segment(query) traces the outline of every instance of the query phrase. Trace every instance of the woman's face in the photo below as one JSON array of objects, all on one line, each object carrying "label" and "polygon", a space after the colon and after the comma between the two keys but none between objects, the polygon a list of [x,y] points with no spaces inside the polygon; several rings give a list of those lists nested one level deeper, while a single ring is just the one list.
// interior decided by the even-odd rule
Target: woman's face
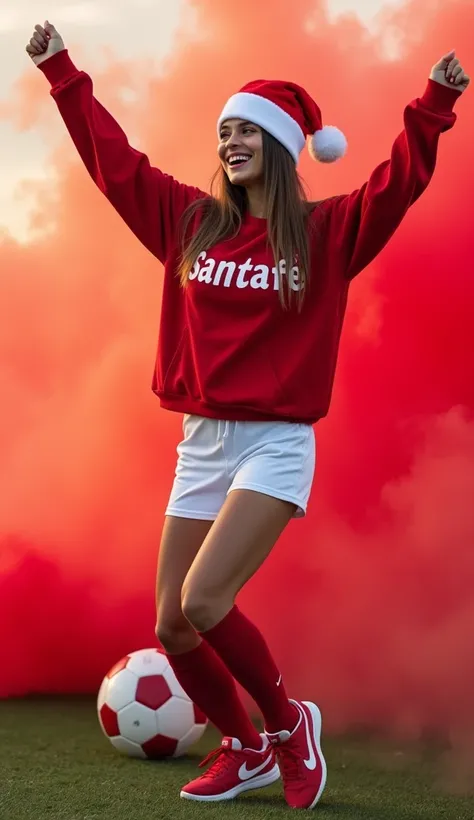
[{"label": "woman's face", "polygon": [[239,119],[231,119],[224,121],[220,128],[218,150],[218,155],[222,165],[231,183],[240,186],[247,187],[263,181],[263,155],[262,132],[261,128],[247,121]]}]

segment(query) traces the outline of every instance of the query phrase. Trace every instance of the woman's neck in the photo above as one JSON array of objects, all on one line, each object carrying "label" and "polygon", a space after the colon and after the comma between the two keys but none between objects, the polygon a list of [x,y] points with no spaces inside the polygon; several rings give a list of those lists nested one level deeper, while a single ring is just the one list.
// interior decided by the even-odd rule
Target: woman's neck
[{"label": "woman's neck", "polygon": [[261,218],[267,218],[267,211],[264,193],[264,189],[263,185],[246,188],[247,193],[248,211],[251,216]]}]

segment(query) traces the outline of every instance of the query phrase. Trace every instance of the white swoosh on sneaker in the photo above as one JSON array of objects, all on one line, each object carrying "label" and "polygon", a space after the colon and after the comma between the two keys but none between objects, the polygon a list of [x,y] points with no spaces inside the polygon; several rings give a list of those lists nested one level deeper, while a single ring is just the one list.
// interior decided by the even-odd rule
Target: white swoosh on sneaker
[{"label": "white swoosh on sneaker", "polygon": [[313,742],[311,736],[309,724],[305,709],[299,706],[301,712],[303,716],[306,733],[307,744],[309,751],[309,758],[303,761],[308,770],[313,770],[316,768],[317,762],[313,746]]},{"label": "white swoosh on sneaker", "polygon": [[245,781],[254,776],[264,769],[270,762],[272,758],[272,754],[271,752],[264,762],[257,767],[253,769],[249,770],[247,767],[247,763],[245,763],[239,768],[238,775],[240,779]]}]

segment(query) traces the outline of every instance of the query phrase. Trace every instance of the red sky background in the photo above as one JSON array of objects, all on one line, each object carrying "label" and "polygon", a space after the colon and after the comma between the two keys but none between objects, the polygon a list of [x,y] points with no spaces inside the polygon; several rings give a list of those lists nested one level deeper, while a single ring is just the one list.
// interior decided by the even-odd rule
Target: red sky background
[{"label": "red sky background", "polygon": [[[472,225],[474,90],[458,102],[456,129],[442,137],[435,179],[383,254],[353,284],[330,416],[317,426],[318,466],[311,507],[306,520],[293,523],[264,568],[242,596],[241,605],[263,627],[294,695],[317,698],[325,710],[327,728],[339,732],[361,722],[412,738],[431,725],[448,734],[459,748],[473,743],[474,491],[474,235]],[[154,644],[154,573],[163,513],[171,484],[181,419],[160,410],[150,388],[156,343],[161,283],[161,267],[134,239],[92,185],[67,138],[48,157],[49,183],[25,183],[25,196],[34,197],[33,221],[41,233],[27,245],[5,235],[0,245],[0,620],[3,632],[0,697],[32,692],[95,691],[108,667],[127,651]],[[349,140],[348,158],[329,168],[304,159],[300,168],[316,199],[360,186],[375,165],[387,157],[401,126],[404,105],[422,93],[432,64],[453,45],[471,73],[474,5],[458,0],[427,4],[418,0],[386,15],[385,32],[398,41],[400,60],[384,62],[381,43],[353,19],[329,24],[321,4],[300,0],[268,4],[195,1],[198,37],[183,33],[162,75],[150,74],[150,62],[124,63],[112,55],[108,70],[98,73],[70,42],[73,59],[94,76],[96,94],[157,165],[185,181],[205,187],[215,166],[215,120],[225,99],[249,79],[261,76],[292,79],[306,86],[321,105],[325,121],[343,128]],[[4,111],[20,128],[39,128],[47,141],[58,116],[43,76],[28,67]],[[123,88],[134,92],[125,103]]]}]

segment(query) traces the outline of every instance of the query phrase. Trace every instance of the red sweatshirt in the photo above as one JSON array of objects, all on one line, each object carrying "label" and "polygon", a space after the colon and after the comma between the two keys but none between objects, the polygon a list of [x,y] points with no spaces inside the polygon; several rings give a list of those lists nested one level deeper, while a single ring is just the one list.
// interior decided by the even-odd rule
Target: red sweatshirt
[{"label": "red sweatshirt", "polygon": [[[130,146],[121,127],[94,97],[91,78],[74,66],[65,50],[41,64],[63,120],[91,177],[141,242],[165,267],[159,346],[152,387],[165,409],[229,420],[285,420],[313,423],[328,412],[350,280],[370,263],[394,233],[408,209],[427,186],[434,171],[439,135],[454,125],[456,117],[452,110],[460,92],[430,80],[422,97],[405,107],[404,129],[394,142],[390,160],[379,165],[359,190],[323,201],[311,214],[315,229],[311,247],[311,271],[302,311],[294,307],[286,311],[280,305],[276,269],[267,243],[266,220],[246,215],[239,235],[204,252],[192,270],[188,287],[183,289],[175,272],[179,255],[178,230],[181,215],[193,200],[209,195],[180,182],[151,166],[147,157]],[[282,277],[290,276],[292,289],[299,289],[297,267],[288,272],[281,268]]]}]

